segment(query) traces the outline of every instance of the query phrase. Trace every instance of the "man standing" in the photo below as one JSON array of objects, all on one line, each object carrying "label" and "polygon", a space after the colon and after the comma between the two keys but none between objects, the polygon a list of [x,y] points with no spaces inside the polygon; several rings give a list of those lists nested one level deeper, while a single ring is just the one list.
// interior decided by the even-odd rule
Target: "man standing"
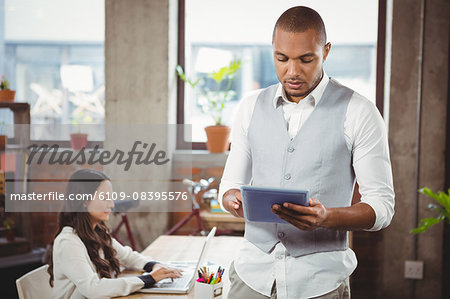
[{"label": "man standing", "polygon": [[[332,47],[327,41],[325,27],[319,14],[310,8],[299,6],[285,11],[276,22],[273,34],[273,52],[276,71],[280,83],[255,92],[241,100],[232,130],[232,148],[226,164],[220,187],[219,198],[222,207],[237,217],[243,217],[241,197],[239,186],[247,184],[295,189],[308,189],[311,196],[309,208],[292,204],[274,205],[271,210],[289,224],[246,222],[245,239],[239,255],[232,264],[230,271],[231,287],[228,298],[337,298],[349,298],[350,294],[348,279],[356,267],[357,261],[354,253],[348,246],[348,230],[379,230],[389,225],[394,212],[394,194],[386,131],[383,121],[377,109],[370,101],[326,75],[322,67]],[[351,202],[355,180],[358,182],[361,201]]]}]

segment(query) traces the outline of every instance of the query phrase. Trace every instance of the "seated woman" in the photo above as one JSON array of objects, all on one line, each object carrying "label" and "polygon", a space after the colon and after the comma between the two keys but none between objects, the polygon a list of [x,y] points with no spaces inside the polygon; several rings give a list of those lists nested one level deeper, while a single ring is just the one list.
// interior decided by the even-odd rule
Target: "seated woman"
[{"label": "seated woman", "polygon": [[[82,169],[74,173],[69,180],[66,193],[66,199],[63,210],[59,216],[59,225],[58,232],[53,244],[53,248],[49,263],[50,284],[53,288],[53,298],[104,298],[118,296],[124,296],[143,288],[151,287],[155,282],[165,278],[176,278],[182,276],[178,269],[165,267],[134,251],[129,247],[125,247],[112,238],[105,223],[109,218],[114,202],[110,200],[100,200],[98,195],[102,192],[112,192],[112,186],[109,178],[103,173],[90,169]],[[122,266],[126,268],[142,269],[150,273],[148,275],[117,278]],[[93,200],[67,200],[76,196],[80,197],[89,193]]]}]

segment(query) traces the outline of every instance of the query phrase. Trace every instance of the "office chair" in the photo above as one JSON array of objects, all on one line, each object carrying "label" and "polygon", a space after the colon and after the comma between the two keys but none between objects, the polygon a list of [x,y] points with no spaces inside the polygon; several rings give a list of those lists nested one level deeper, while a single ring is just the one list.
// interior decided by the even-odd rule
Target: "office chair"
[{"label": "office chair", "polygon": [[48,265],[44,265],[40,267],[27,273],[18,279],[17,278],[16,283],[19,299],[33,299],[52,298],[52,289],[49,283],[49,279],[50,277],[47,271]]}]

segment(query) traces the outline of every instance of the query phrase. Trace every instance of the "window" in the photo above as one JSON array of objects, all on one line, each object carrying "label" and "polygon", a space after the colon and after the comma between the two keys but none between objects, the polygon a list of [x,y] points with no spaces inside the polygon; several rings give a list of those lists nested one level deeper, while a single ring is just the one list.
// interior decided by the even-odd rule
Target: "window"
[{"label": "window", "polygon": [[[298,1],[290,0],[286,1],[254,0],[243,1],[235,0],[220,1],[202,0],[180,0],[180,23],[184,25],[184,30],[179,39],[185,48],[180,48],[180,62],[184,67],[188,76],[194,77],[218,68],[233,59],[242,59],[243,65],[233,85],[236,95],[226,106],[224,114],[224,123],[231,126],[234,109],[242,96],[253,90],[278,83],[273,63],[271,42],[273,27],[278,17],[288,8],[299,5]],[[378,0],[365,1],[349,0],[344,1],[322,0],[302,1],[301,5],[309,6],[319,12],[323,19],[327,30],[328,40],[333,46],[324,67],[326,73],[375,102],[376,98],[377,64],[377,36],[379,28],[378,19]],[[182,86],[185,92],[179,92],[178,122],[192,124],[192,134],[184,138],[181,144],[192,143],[192,148],[203,148],[206,137],[203,127],[213,124],[209,116],[202,113],[198,98],[194,90],[189,86]],[[378,59],[383,69],[385,60]],[[382,45],[384,50],[384,40]]]},{"label": "window", "polygon": [[[0,34],[0,41],[5,53],[4,65],[1,70],[7,77],[11,83],[11,88],[16,90],[16,101],[29,103],[31,107],[31,123],[53,125],[77,123],[100,124],[104,123],[104,29],[105,25],[104,6],[104,0],[38,0],[34,1],[20,0],[5,0],[4,15],[0,17],[5,19],[4,34]],[[8,123],[12,123],[12,116],[3,108],[0,112],[0,117]],[[68,139],[68,136],[55,136],[56,139]],[[40,139],[39,136],[31,136],[32,139]]]}]

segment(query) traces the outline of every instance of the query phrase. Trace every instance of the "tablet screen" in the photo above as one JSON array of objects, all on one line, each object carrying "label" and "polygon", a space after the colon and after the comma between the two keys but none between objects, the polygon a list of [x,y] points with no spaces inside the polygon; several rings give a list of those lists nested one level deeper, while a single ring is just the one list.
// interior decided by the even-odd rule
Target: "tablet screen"
[{"label": "tablet screen", "polygon": [[287,202],[299,205],[308,206],[309,204],[309,196],[308,191],[304,190],[273,188],[249,186],[241,186],[241,192],[243,207],[244,218],[248,221],[263,222],[288,223],[280,218],[270,210],[275,203],[281,205],[285,202]]}]

